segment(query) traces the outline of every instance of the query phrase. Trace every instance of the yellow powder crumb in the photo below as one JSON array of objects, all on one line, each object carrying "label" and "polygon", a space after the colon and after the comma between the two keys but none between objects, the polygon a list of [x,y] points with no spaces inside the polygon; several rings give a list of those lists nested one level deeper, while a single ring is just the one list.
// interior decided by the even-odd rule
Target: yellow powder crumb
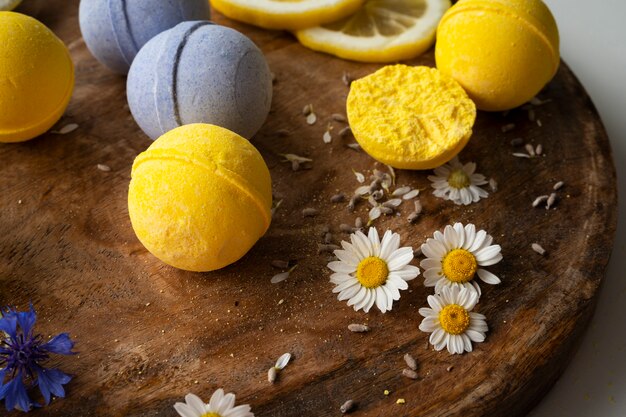
[{"label": "yellow powder crumb", "polygon": [[401,398],[397,399],[396,403],[399,404],[404,404],[406,403],[405,399]]}]

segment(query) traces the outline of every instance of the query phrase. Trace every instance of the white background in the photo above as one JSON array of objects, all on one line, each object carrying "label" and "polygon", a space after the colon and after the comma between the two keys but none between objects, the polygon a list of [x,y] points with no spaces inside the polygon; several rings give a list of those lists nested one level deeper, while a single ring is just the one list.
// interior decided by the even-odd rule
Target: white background
[{"label": "white background", "polygon": [[[597,310],[578,352],[561,378],[540,404],[530,413],[528,417],[626,417],[626,216],[626,207],[621,199],[615,247],[605,280],[601,290]],[[551,9],[558,23],[561,37],[561,56],[573,70],[587,90],[602,117],[611,142],[618,178],[618,191],[620,198],[626,197],[626,0],[545,0]]]}]

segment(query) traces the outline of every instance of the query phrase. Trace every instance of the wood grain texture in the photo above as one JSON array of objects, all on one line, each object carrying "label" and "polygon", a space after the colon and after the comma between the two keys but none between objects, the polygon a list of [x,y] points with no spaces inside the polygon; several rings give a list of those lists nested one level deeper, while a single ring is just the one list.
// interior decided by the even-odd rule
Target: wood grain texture
[{"label": "wood grain texture", "polygon": [[[350,194],[358,185],[350,168],[367,173],[378,165],[366,155],[348,148],[336,134],[342,125],[335,123],[333,144],[325,145],[321,139],[332,113],[345,113],[346,86],[340,81],[345,70],[356,78],[370,73],[379,67],[344,61],[304,49],[286,33],[264,31],[230,21],[214,12],[215,21],[243,31],[262,48],[277,78],[272,114],[254,141],[270,167],[276,197],[284,200],[267,235],[241,261],[219,272],[202,274],[183,272],[164,265],[148,253],[136,239],[129,222],[126,200],[132,160],[152,142],[136,127],[125,101],[125,79],[109,72],[91,57],[80,37],[77,20],[78,0],[31,0],[20,8],[52,28],[68,44],[76,66],[76,89],[68,111],[58,126],[77,122],[79,129],[65,136],[47,134],[27,143],[0,145],[0,303],[26,307],[31,300],[39,311],[38,328],[45,336],[68,330],[77,342],[78,356],[53,362],[76,376],[67,387],[68,395],[38,414],[53,416],[174,416],[172,405],[190,391],[207,399],[219,386],[236,393],[239,403],[250,403],[259,417],[336,416],[343,401],[354,399],[358,416],[522,416],[542,397],[562,372],[591,316],[612,247],[616,221],[616,182],[608,139],[591,101],[565,64],[541,96],[553,100],[535,110],[544,127],[528,121],[526,112],[479,113],[474,136],[460,158],[477,162],[480,172],[499,181],[499,190],[477,204],[462,208],[433,197],[425,172],[398,172],[398,182],[421,188],[425,214],[415,226],[406,224],[411,204],[403,204],[401,217],[384,218],[376,225],[399,231],[406,245],[418,246],[432,233],[455,221],[470,222],[489,231],[503,248],[504,260],[490,269],[504,281],[498,286],[483,285],[484,295],[476,310],[487,315],[490,328],[487,339],[471,353],[456,357],[427,347],[428,335],[420,332],[418,310],[431,292],[418,277],[389,314],[355,312],[334,296],[326,267],[328,256],[316,254],[323,224],[330,225],[337,240],[339,223],[353,223],[355,215],[328,199],[339,190]],[[560,180],[566,181],[555,210],[531,209],[531,201]],[[529,160],[512,157],[514,136],[544,147],[545,156]],[[270,285],[273,259],[289,259],[299,264],[290,279],[278,285]],[[294,358],[274,386],[267,383],[266,371],[283,352],[293,352]],[[294,173],[278,154],[293,153],[313,158],[312,169]],[[401,375],[407,351],[417,358],[419,380],[409,380]],[[313,127],[306,124],[300,110],[311,102],[320,120]],[[373,330],[368,334],[352,334],[346,325],[366,321]],[[321,213],[317,218],[302,218],[301,209],[315,206]],[[544,258],[531,250],[531,243],[540,242],[548,252]],[[433,65],[432,52],[411,63]],[[502,125],[516,123],[514,131],[502,133]],[[109,164],[111,172],[98,171],[97,164]],[[285,138],[274,133],[281,128],[292,132]],[[367,208],[361,204],[356,214],[365,217]],[[394,403],[404,397],[406,405]]]}]

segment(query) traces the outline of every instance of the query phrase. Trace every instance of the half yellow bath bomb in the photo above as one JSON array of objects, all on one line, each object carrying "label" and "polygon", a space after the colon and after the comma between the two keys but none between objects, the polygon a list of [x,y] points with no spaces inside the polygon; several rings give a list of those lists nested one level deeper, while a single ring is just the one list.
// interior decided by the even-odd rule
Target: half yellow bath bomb
[{"label": "half yellow bath bomb", "polygon": [[44,25],[35,19],[25,15],[13,12],[0,12],[0,142],[20,142],[34,138],[50,129],[62,116],[70,100],[74,85],[74,68],[68,50],[60,39]]},{"label": "half yellow bath bomb", "polygon": [[433,68],[423,66],[417,67],[402,65],[394,65],[384,67],[372,74],[353,82],[347,100],[347,113],[350,125],[355,138],[362,148],[373,158],[394,168],[420,170],[435,168],[449,161],[464,148],[471,136],[476,114],[475,105],[456,81]]},{"label": "half yellow bath bomb", "polygon": [[247,140],[224,128],[207,124],[192,124],[179,127],[163,135],[134,160],[128,198],[129,213],[132,225],[138,238],[151,253],[164,262],[177,268],[192,271],[210,271],[222,268],[240,259],[265,233],[270,225],[271,217],[272,194],[270,173],[261,155]]},{"label": "half yellow bath bomb", "polygon": [[508,110],[527,102],[541,90],[555,75],[560,63],[558,27],[548,7],[540,0],[461,0],[446,12],[437,29],[436,58],[437,68],[460,83],[481,110],[494,111]]}]

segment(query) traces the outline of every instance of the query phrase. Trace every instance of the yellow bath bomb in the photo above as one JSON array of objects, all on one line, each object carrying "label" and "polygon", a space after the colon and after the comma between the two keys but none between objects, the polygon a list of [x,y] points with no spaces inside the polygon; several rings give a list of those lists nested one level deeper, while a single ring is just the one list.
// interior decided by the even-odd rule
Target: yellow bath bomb
[{"label": "yellow bath bomb", "polygon": [[375,159],[396,168],[420,170],[438,167],[451,159],[461,151],[471,136],[476,114],[475,105],[456,81],[433,68],[425,67],[412,67],[404,65],[385,66],[371,75],[352,82],[347,101],[347,113],[351,129],[357,141],[366,152]]},{"label": "yellow bath bomb", "polygon": [[246,254],[249,250],[267,230],[270,224],[272,197],[270,172],[260,154],[247,140],[224,128],[207,124],[193,124],[182,126],[170,131],[159,138],[144,152],[137,157],[133,165],[128,200],[130,218],[137,237],[150,252],[165,263],[181,269],[193,271],[209,271],[219,269],[236,261]]},{"label": "yellow bath bomb", "polygon": [[548,7],[540,0],[461,0],[444,15],[437,30],[436,57],[437,68],[444,73],[450,75],[460,83],[481,110],[500,111],[514,108],[528,101],[540,91],[555,75],[560,63],[558,27]]},{"label": "yellow bath bomb", "polygon": [[70,100],[74,85],[74,68],[68,50],[59,38],[43,24],[31,17],[13,12],[0,12],[0,142],[19,142],[31,139],[45,132],[57,122],[63,114]]}]

